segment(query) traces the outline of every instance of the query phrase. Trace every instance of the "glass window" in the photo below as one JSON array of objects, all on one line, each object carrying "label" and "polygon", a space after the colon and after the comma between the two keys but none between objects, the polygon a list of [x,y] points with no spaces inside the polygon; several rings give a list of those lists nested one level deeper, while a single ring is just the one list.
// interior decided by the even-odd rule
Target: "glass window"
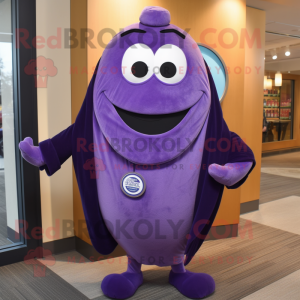
[{"label": "glass window", "polygon": [[15,131],[14,109],[13,92],[12,43],[13,36],[11,22],[11,0],[0,1],[0,249],[19,241],[19,230],[18,226],[19,214],[19,206],[17,192],[16,165],[16,152]]},{"label": "glass window", "polygon": [[275,86],[275,82],[272,78],[272,87],[269,89],[264,89],[263,102],[263,142],[273,142],[293,139],[293,120],[294,86],[294,81],[290,80],[282,79],[282,86]]}]

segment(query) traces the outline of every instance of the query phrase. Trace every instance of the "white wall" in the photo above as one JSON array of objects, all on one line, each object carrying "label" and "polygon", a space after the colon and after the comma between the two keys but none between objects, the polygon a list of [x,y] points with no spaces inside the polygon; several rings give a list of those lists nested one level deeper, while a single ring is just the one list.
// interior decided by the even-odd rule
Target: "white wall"
[{"label": "white wall", "polygon": [[[43,36],[46,40],[51,36],[57,36],[57,28],[61,28],[62,33],[61,40],[61,48],[57,49],[51,49],[47,44],[41,49],[37,49],[37,56],[43,56],[48,59],[52,59],[58,70],[57,76],[52,77],[48,77],[48,83],[47,88],[38,88],[38,109],[39,141],[50,138],[71,125],[71,88],[70,65],[70,49],[64,49],[64,29],[70,27],[70,0],[38,0],[36,3],[36,22],[37,36]],[[69,220],[73,221],[73,199],[72,176],[72,162],[70,157],[64,164],[60,170],[49,178],[44,171],[40,173],[42,212],[42,224],[44,230],[48,230],[48,234],[44,235],[43,242],[64,238],[62,230],[62,225],[64,220]],[[50,227],[57,227],[56,223],[60,225],[59,235],[54,237],[49,236]],[[75,234],[72,232],[68,232],[68,237]],[[52,232],[53,235],[58,232]]]}]

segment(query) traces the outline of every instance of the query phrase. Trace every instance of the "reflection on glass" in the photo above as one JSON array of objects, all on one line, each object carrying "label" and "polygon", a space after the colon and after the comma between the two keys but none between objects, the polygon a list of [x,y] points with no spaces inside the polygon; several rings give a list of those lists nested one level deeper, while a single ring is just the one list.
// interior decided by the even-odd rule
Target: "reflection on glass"
[{"label": "reflection on glass", "polygon": [[12,39],[13,37],[11,27],[11,0],[0,1],[0,248],[6,247],[14,243],[19,241],[17,221],[19,219],[18,210],[17,184],[16,177],[16,163],[14,115],[14,110],[12,78]]},{"label": "reflection on glass", "polygon": [[282,86],[277,87],[275,84],[274,79],[272,79],[272,89],[264,89],[263,102],[263,110],[264,122],[263,127],[266,127],[266,129],[263,133],[263,142],[270,142],[288,140],[293,139],[293,100],[294,80],[282,80]]},{"label": "reflection on glass", "polygon": [[207,64],[210,69],[211,74],[214,80],[214,81],[219,99],[221,101],[223,100],[227,91],[227,89],[228,79],[226,74],[225,67],[222,60],[213,49],[209,49],[207,45],[198,45],[202,55]]}]

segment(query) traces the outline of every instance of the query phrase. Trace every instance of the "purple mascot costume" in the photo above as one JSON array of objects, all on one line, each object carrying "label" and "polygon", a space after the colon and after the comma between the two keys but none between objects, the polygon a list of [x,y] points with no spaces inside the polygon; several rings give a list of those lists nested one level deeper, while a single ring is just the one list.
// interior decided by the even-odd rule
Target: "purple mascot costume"
[{"label": "purple mascot costume", "polygon": [[197,45],[190,35],[170,23],[170,13],[161,7],[146,7],[141,13],[140,22],[129,26],[112,38],[103,54],[90,83],[81,109],[74,124],[59,134],[34,146],[31,138],[27,138],[19,144],[23,159],[45,171],[50,176],[55,173],[68,158],[72,156],[90,238],[96,250],[102,254],[110,254],[119,243],[128,255],[128,270],[121,274],[111,274],[104,278],[101,287],[105,295],[111,298],[124,299],[132,296],[143,282],[142,265],[171,266],[169,282],[188,298],[204,298],[215,291],[215,281],[209,274],[189,272],[185,268],[202,244],[213,222],[219,207],[224,187],[234,189],[243,184],[256,164],[251,149],[234,133],[229,130],[224,120],[213,79]]}]

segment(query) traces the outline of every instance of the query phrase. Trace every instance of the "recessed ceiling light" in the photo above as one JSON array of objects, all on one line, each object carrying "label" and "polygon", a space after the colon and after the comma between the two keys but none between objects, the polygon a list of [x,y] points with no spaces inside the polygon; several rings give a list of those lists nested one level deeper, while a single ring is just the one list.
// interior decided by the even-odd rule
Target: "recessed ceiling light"
[{"label": "recessed ceiling light", "polygon": [[277,55],[273,55],[272,58],[274,60],[278,59],[277,58]]},{"label": "recessed ceiling light", "polygon": [[285,52],[285,56],[290,56],[291,53],[290,52],[289,46],[286,46]]}]

